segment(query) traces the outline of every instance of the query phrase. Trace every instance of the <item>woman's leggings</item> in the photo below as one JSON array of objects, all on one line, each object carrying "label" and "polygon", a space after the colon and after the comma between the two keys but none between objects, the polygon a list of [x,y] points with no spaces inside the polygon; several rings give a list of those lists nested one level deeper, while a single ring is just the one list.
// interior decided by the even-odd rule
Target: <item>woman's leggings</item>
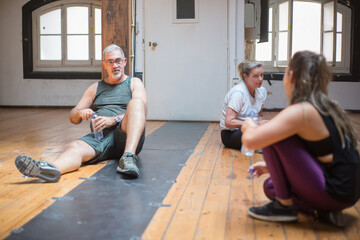
[{"label": "woman's leggings", "polygon": [[242,133],[240,129],[232,131],[230,130],[225,129],[221,131],[221,135],[222,143],[223,143],[225,147],[235,149],[240,150],[242,145],[241,141]]},{"label": "woman's leggings", "polygon": [[305,148],[301,140],[298,136],[293,136],[263,149],[264,156],[270,176],[264,183],[264,190],[265,194],[270,200],[276,197],[280,199],[288,199],[292,198],[298,210],[310,213],[314,213],[315,210],[320,211],[332,211],[341,210],[351,206],[340,202],[327,193],[326,189],[325,178],[321,167],[317,159],[312,156]]}]

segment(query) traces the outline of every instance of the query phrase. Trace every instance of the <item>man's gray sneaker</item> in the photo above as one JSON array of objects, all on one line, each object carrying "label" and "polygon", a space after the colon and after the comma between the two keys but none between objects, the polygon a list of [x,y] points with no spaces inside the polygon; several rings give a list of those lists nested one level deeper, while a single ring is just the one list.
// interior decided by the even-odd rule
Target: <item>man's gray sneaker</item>
[{"label": "man's gray sneaker", "polygon": [[120,158],[119,162],[119,166],[117,167],[117,171],[123,174],[127,175],[131,177],[136,178],[139,176],[139,169],[137,165],[138,159],[138,157],[134,154],[126,152],[126,153],[122,154],[124,155]]},{"label": "man's gray sneaker", "polygon": [[58,182],[61,176],[61,174],[59,170],[55,168],[55,166],[48,162],[44,161],[38,161],[29,157],[22,155],[18,156],[17,156],[15,160],[15,164],[18,170],[24,175],[30,177],[34,177],[39,178],[47,182]]}]

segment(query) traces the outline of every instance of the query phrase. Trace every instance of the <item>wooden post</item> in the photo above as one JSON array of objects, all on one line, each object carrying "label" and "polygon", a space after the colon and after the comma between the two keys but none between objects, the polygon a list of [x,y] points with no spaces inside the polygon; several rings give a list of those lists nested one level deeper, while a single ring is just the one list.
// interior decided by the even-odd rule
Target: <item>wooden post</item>
[{"label": "wooden post", "polygon": [[[125,68],[125,74],[132,75],[133,63],[133,54],[132,33],[131,35],[132,29],[132,0],[102,0],[101,8],[102,12],[102,49],[111,44],[115,44],[121,47],[124,52],[128,62]],[[106,71],[102,68],[102,78],[104,79],[107,75]]]}]

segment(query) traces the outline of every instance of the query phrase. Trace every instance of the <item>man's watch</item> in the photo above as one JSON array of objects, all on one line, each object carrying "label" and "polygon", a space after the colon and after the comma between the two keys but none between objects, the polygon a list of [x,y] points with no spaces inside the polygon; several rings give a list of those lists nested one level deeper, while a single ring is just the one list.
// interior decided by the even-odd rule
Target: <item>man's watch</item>
[{"label": "man's watch", "polygon": [[115,120],[118,124],[119,123],[122,121],[121,117],[117,115],[116,117],[115,115]]}]

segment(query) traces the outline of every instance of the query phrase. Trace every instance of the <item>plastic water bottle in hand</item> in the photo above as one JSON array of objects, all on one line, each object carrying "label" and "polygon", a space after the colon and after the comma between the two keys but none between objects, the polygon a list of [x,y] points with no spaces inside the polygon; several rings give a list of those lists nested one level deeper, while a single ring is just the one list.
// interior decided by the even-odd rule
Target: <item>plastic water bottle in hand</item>
[{"label": "plastic water bottle in hand", "polygon": [[[94,129],[94,127],[93,128],[94,137],[99,140],[103,139],[103,131],[99,131]],[[96,112],[93,112],[92,115],[92,125],[93,127],[95,125],[96,121],[94,120],[98,117],[97,116]]]},{"label": "plastic water bottle in hand", "polygon": [[[254,150],[251,150],[247,148],[243,145],[242,144],[241,151],[244,155],[245,155],[249,157],[253,155],[254,154]],[[253,113],[249,115],[248,118],[251,118],[257,125],[258,123],[258,116],[257,114],[253,114]]]}]

